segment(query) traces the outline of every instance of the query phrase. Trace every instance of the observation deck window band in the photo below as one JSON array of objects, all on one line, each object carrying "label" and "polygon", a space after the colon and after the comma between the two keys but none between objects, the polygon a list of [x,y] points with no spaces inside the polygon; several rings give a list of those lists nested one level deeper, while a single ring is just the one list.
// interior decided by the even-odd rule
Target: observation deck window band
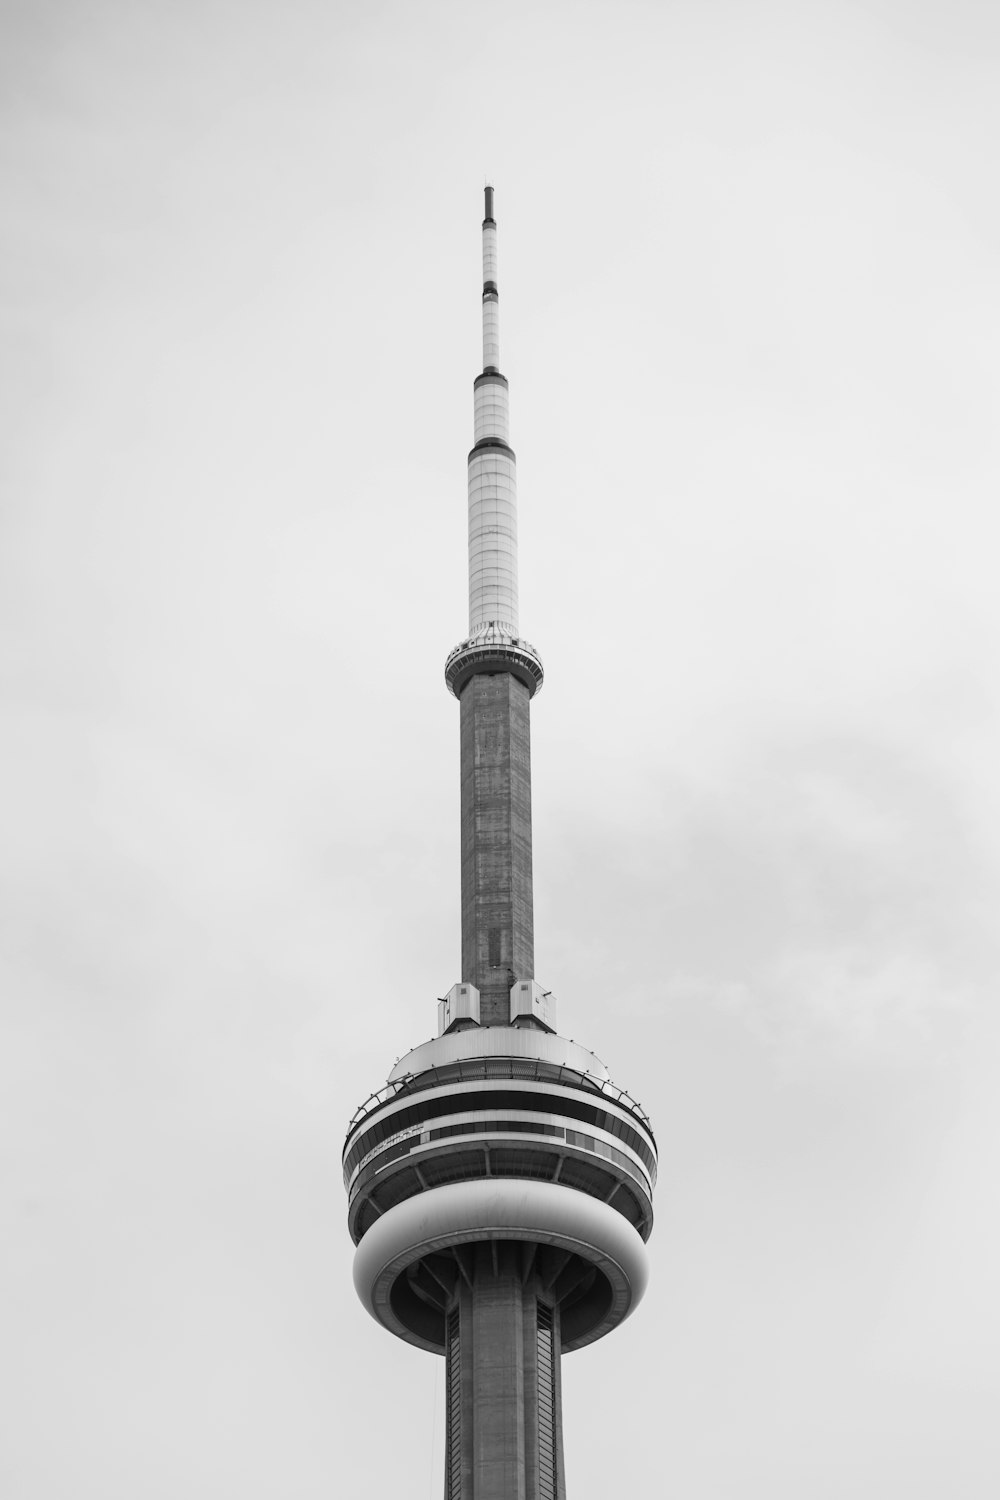
[{"label": "observation deck window band", "polygon": [[[532,1143],[540,1148],[512,1166],[502,1158],[517,1153],[522,1139],[495,1134],[488,1140],[457,1140],[449,1151],[429,1152],[410,1142],[392,1148],[361,1170],[349,1193],[349,1229],[355,1244],[359,1244],[372,1224],[364,1222],[368,1207],[374,1205],[382,1212],[427,1190],[425,1173],[436,1187],[450,1181],[483,1181],[495,1177],[555,1182],[609,1205],[647,1241],[655,1224],[651,1189],[633,1166],[623,1166],[599,1152],[587,1152],[555,1138]],[[586,1185],[569,1179],[579,1171],[586,1180]]]},{"label": "observation deck window band", "polygon": [[553,1083],[560,1087],[570,1087],[608,1100],[636,1120],[655,1144],[655,1136],[650,1119],[640,1104],[608,1078],[600,1078],[560,1063],[552,1063],[540,1058],[492,1056],[456,1059],[433,1068],[410,1073],[389,1082],[359,1107],[351,1121],[346,1135],[345,1146],[365,1120],[402,1096],[444,1086],[453,1082],[479,1081],[493,1078],[533,1083]]},{"label": "observation deck window band", "polygon": [[489,367],[474,379],[474,390],[479,388],[482,384],[491,383],[501,384],[504,388],[509,389],[509,382],[506,376],[502,375],[496,367]]},{"label": "observation deck window band", "polygon": [[424,1130],[419,1124],[411,1127],[411,1133],[381,1148],[377,1146],[360,1163],[347,1187],[353,1199],[361,1185],[361,1175],[372,1169],[372,1175],[401,1157],[426,1146],[438,1146],[453,1140],[478,1135],[500,1135],[536,1137],[563,1141],[571,1148],[613,1163],[628,1172],[633,1181],[651,1198],[654,1185],[649,1173],[638,1160],[603,1139],[561,1124],[553,1124],[546,1120],[490,1119],[466,1121],[461,1120],[430,1130]]},{"label": "observation deck window band", "polygon": [[[345,1185],[353,1197],[359,1186],[359,1176],[372,1166],[377,1171],[399,1157],[419,1148],[477,1134],[500,1134],[516,1136],[549,1137],[565,1141],[568,1146],[611,1161],[629,1171],[651,1198],[656,1173],[642,1163],[637,1153],[630,1156],[607,1140],[540,1115],[535,1118],[458,1118],[437,1128],[426,1129],[426,1122],[418,1122],[389,1136],[386,1143],[378,1143],[362,1154],[349,1176],[345,1168]],[[615,1136],[625,1147],[629,1144],[620,1136]],[[592,1129],[604,1129],[599,1125],[592,1125]]]},{"label": "observation deck window band", "polygon": [[352,1204],[360,1191],[386,1167],[426,1146],[439,1146],[454,1139],[468,1145],[466,1137],[479,1135],[526,1136],[565,1142],[570,1149],[587,1153],[581,1159],[593,1156],[612,1163],[628,1174],[633,1184],[651,1200],[654,1183],[639,1162],[601,1138],[589,1136],[568,1126],[550,1124],[546,1121],[500,1120],[462,1121],[425,1132],[419,1125],[412,1127],[412,1133],[379,1149],[374,1146],[372,1154],[362,1158],[352,1177],[345,1184]]},{"label": "observation deck window band", "polygon": [[488,295],[498,299],[498,291],[497,284],[491,280],[486,280],[483,285],[483,295],[484,301]]},{"label": "observation deck window band", "polygon": [[[626,1142],[652,1174],[656,1174],[656,1156],[634,1127],[609,1110],[603,1110],[571,1095],[553,1094],[526,1088],[452,1092],[445,1096],[437,1095],[392,1111],[374,1122],[342,1158],[346,1184],[349,1175],[367,1152],[390,1135],[407,1128],[445,1115],[489,1109],[536,1110],[539,1114],[577,1119],[593,1125]],[[460,1099],[461,1109],[455,1108]]]},{"label": "observation deck window band", "polygon": [[[426,1131],[419,1121],[399,1140],[391,1139],[384,1146],[376,1144],[344,1178],[350,1204],[391,1164],[414,1153],[419,1153],[421,1162],[433,1162],[448,1155],[447,1146],[487,1146],[481,1137],[506,1137],[508,1144],[520,1145],[524,1137],[529,1161],[546,1145],[557,1141],[569,1148],[569,1154],[582,1153],[576,1160],[594,1162],[608,1172],[612,1168],[627,1176],[633,1189],[648,1200],[649,1220],[652,1224],[652,1202],[656,1173],[603,1138],[591,1136],[568,1125],[551,1124],[548,1120],[530,1121],[501,1121],[458,1122],[435,1131]],[[527,1170],[519,1175],[532,1175]]]},{"label": "observation deck window band", "polygon": [[[427,1102],[427,1110],[414,1106],[396,1112],[384,1121],[378,1122],[358,1140],[343,1162],[345,1187],[349,1184],[354,1170],[364,1158],[384,1140],[403,1131],[426,1125],[430,1120],[457,1112],[454,1099],[439,1099]],[[584,1106],[569,1108],[570,1100],[552,1100],[550,1095],[546,1107],[537,1109],[540,1116],[576,1119],[602,1130],[609,1136],[623,1141],[637,1156],[655,1183],[656,1171],[656,1158],[634,1130],[609,1113]],[[527,1096],[523,1093],[511,1096],[495,1091],[490,1095],[462,1095],[462,1101],[471,1100],[469,1107],[490,1108],[525,1109]]]}]

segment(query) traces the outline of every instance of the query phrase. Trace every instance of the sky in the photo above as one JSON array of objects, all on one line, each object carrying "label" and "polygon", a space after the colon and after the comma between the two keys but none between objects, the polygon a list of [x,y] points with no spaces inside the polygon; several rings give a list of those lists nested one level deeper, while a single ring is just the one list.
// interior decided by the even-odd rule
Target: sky
[{"label": "sky", "polygon": [[642,1308],[613,1336],[564,1360],[565,1457],[571,1500],[663,1493],[681,1500],[992,1500],[999,1488],[1000,1066],[996,913],[1000,840],[996,552],[1000,12],[969,0],[463,4],[10,0],[0,6],[0,887],[0,1404],[0,1488],[7,1500],[440,1496],[443,1422],[442,1362],[389,1338],[354,1297],[339,1156],[348,1118],[404,1051],[434,1033],[437,997],[459,979],[458,723],[442,663],[466,630],[465,473],[479,345],[481,187],[496,184],[502,353],[520,481],[521,629],[543,654],[547,681],[532,710],[537,965],[567,1034],[593,1048],[652,1116],[661,1153],[651,1284]]}]

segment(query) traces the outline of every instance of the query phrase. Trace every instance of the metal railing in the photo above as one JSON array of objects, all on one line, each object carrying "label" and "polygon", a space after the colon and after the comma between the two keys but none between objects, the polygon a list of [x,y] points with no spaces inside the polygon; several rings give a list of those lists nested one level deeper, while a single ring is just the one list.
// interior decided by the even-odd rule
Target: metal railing
[{"label": "metal railing", "polygon": [[389,1082],[371,1095],[356,1109],[350,1120],[347,1132],[348,1139],[361,1123],[387,1103],[400,1096],[459,1082],[509,1078],[513,1080],[561,1084],[595,1094],[618,1105],[638,1121],[656,1143],[651,1121],[644,1109],[631,1095],[608,1080],[563,1064],[554,1064],[543,1059],[489,1057],[484,1059],[461,1059]]}]

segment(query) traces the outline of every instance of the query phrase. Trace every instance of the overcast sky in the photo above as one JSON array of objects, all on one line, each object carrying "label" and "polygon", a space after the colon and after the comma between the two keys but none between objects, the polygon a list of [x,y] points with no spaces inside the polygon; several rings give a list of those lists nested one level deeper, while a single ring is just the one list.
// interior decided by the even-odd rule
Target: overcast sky
[{"label": "overcast sky", "polygon": [[997,678],[1000,14],[991,0],[461,5],[238,0],[7,0],[0,8],[2,322],[0,864],[2,908],[0,1487],[6,1500],[200,1500],[441,1495],[442,1362],[390,1339],[354,1297],[339,1156],[348,1117],[406,1049],[433,1034],[436,1000],[459,976],[458,718],[441,667],[466,628],[465,472],[479,344],[481,186],[496,183],[503,353],[520,475],[521,626],[548,670],[533,712],[537,964],[567,1033],[594,1049],[651,1114],[662,1151],[651,1290],[629,1324],[564,1364],[567,1473],[572,1500],[662,1494],[682,1500],[991,1500],[1000,1490],[997,1353],[1000,1336]]}]

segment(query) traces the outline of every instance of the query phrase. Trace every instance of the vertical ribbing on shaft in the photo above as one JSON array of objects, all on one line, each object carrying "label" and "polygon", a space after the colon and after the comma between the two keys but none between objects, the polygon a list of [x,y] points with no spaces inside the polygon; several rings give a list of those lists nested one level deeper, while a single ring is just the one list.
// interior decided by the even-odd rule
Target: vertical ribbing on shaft
[{"label": "vertical ribbing on shaft", "polygon": [[498,280],[497,235],[496,225],[492,218],[485,218],[482,227],[483,247],[483,370],[499,369],[499,314],[497,284]]},{"label": "vertical ribbing on shaft", "polygon": [[474,449],[470,455],[468,469],[469,553],[469,634],[474,637],[490,626],[515,638],[518,632],[516,473],[514,456],[511,450],[489,446]]}]

